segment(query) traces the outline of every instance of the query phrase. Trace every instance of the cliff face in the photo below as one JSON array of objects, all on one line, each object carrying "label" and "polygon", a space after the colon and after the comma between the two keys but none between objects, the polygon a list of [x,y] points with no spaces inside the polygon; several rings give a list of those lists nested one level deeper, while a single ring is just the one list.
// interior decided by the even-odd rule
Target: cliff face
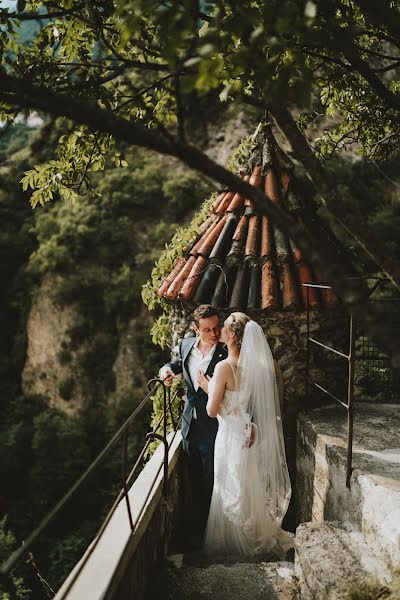
[{"label": "cliff face", "polygon": [[75,351],[70,349],[70,338],[69,333],[78,317],[78,307],[72,304],[62,305],[57,297],[64,279],[59,275],[51,273],[45,275],[41,285],[34,298],[27,324],[27,349],[26,360],[22,374],[22,388],[24,393],[28,395],[35,394],[45,396],[51,406],[59,408],[71,416],[76,415],[85,404],[85,399],[80,379],[79,355],[83,350]]},{"label": "cliff face", "polygon": [[157,374],[158,369],[158,365],[154,363],[154,373],[145,371],[143,364],[143,350],[140,346],[139,335],[140,326],[139,324],[150,320],[143,309],[140,314],[137,318],[132,318],[129,322],[119,338],[118,347],[112,369],[115,379],[115,389],[109,398],[109,402],[117,404],[124,398],[128,396],[132,389],[141,390],[146,393],[145,385],[148,379]]},{"label": "cliff face", "polygon": [[[65,282],[65,277],[52,273],[44,276],[42,283],[35,296],[30,312],[27,324],[27,337],[28,341],[25,365],[22,374],[22,390],[27,395],[40,395],[46,397],[50,406],[57,408],[71,416],[77,416],[94,398],[91,383],[91,375],[84,367],[86,355],[90,346],[95,340],[91,335],[74,349],[73,336],[74,328],[80,319],[80,306],[74,303],[68,304],[61,303],[59,297]],[[132,318],[120,334],[116,335],[111,370],[112,385],[110,391],[109,402],[118,404],[120,400],[128,395],[134,386],[136,390],[144,387],[146,376],[143,371],[138,342],[138,327],[137,318]],[[142,314],[141,319],[146,321],[146,315]]]}]

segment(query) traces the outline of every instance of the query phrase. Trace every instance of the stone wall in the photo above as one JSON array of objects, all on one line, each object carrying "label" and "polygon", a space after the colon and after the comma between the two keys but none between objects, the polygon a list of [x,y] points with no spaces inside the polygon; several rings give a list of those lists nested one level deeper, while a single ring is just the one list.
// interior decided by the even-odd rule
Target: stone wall
[{"label": "stone wall", "polygon": [[174,436],[173,432],[167,436],[170,444],[169,459],[168,493],[166,498],[163,494],[162,467],[164,453],[162,444],[157,449],[129,490],[129,496],[133,522],[137,524],[133,534],[130,527],[125,500],[121,501],[112,516],[97,544],[95,539],[55,596],[55,600],[101,600],[126,600],[132,598],[144,600],[149,582],[159,570],[172,537],[178,533],[191,500],[187,492],[187,466],[181,451],[181,437],[179,432]]},{"label": "stone wall", "polygon": [[[168,495],[165,500],[158,490],[158,502],[155,510],[146,515],[140,527],[135,533],[132,539],[133,551],[127,549],[119,569],[121,577],[117,584],[110,588],[106,596],[110,600],[125,600],[129,598],[139,600],[146,597],[147,589],[152,578],[158,574],[172,539],[179,533],[181,524],[184,520],[187,509],[187,492],[186,488],[187,476],[187,464],[179,448],[177,451],[178,455],[168,481]],[[118,579],[118,572],[114,577]],[[139,542],[135,538],[139,538]]]},{"label": "stone wall", "polygon": [[324,407],[302,415],[298,418],[297,467],[298,482],[296,489],[298,522],[312,521],[316,523],[327,521],[337,521],[349,523],[364,535],[371,549],[391,567],[398,569],[400,565],[400,418],[398,407],[390,404],[378,404],[358,403],[355,407],[354,417],[353,466],[349,489],[346,485],[347,433],[347,411],[338,405]]}]

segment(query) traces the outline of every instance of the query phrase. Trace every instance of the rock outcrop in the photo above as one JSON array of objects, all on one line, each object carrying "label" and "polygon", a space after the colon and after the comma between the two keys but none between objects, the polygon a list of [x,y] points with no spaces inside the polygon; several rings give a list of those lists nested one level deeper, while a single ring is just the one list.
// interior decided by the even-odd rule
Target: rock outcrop
[{"label": "rock outcrop", "polygon": [[54,274],[46,274],[39,289],[35,295],[27,323],[27,348],[26,359],[22,375],[22,388],[24,393],[28,395],[38,394],[43,396],[48,400],[49,405],[60,409],[72,416],[77,414],[85,404],[85,400],[79,377],[79,353],[70,349],[69,332],[78,316],[77,307],[73,305],[61,305],[58,299],[58,294],[64,280],[62,276]]}]

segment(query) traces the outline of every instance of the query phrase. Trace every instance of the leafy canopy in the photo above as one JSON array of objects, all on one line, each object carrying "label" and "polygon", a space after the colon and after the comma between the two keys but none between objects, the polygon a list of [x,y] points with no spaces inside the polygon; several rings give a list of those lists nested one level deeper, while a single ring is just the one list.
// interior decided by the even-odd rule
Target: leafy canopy
[{"label": "leafy canopy", "polygon": [[[316,241],[307,226],[302,227],[250,185],[226,171],[189,143],[191,131],[186,121],[204,95],[212,95],[216,102],[247,102],[271,113],[284,131],[296,155],[322,195],[332,195],[332,186],[320,162],[350,144],[355,144],[357,151],[368,157],[385,158],[396,153],[400,131],[399,57],[400,40],[400,12],[397,0],[381,0],[377,11],[375,0],[219,0],[201,3],[193,0],[68,0],[18,1],[16,9],[0,8],[0,117],[12,123],[23,109],[35,109],[53,115],[55,128],[60,129],[59,142],[53,158],[45,164],[38,164],[24,174],[23,185],[32,190],[31,202],[43,204],[56,196],[74,201],[78,195],[91,193],[91,175],[111,163],[124,167],[128,162],[117,145],[120,140],[169,154],[253,200],[302,250],[332,285],[349,308],[357,306],[358,316],[371,334],[376,335],[393,355],[399,354],[386,327],[365,302],[366,291],[361,284],[356,288],[348,278],[352,271],[349,258],[338,260],[333,248]],[[327,115],[331,122],[314,146],[314,154],[287,108],[296,108],[298,124],[303,128]],[[21,35],[27,22],[42,25],[28,36]],[[385,271],[394,282],[393,272]]]},{"label": "leafy canopy", "polygon": [[[99,0],[89,3],[77,0],[45,1],[18,1],[16,9],[0,8],[0,46],[1,72],[24,83],[24,91],[12,90],[3,85],[0,94],[0,116],[12,123],[21,109],[30,105],[29,86],[39,85],[46,90],[101,107],[112,116],[142,123],[167,139],[186,140],[189,136],[185,121],[189,111],[195,108],[194,96],[216,92],[222,102],[246,101],[272,110],[283,103],[303,110],[298,120],[303,127],[324,115],[334,116],[335,122],[317,142],[315,150],[324,157],[354,142],[362,154],[377,157],[388,156],[396,149],[400,133],[399,56],[399,14],[396,2],[382,1],[380,11],[372,11],[368,0],[288,0],[196,2],[192,0]],[[73,200],[90,189],[90,174],[105,167],[109,160],[120,167],[128,166],[111,136],[64,120],[55,158],[44,165],[34,165],[22,180],[23,188],[32,190],[32,206],[51,200],[55,194],[66,200]],[[46,98],[44,94],[41,107],[46,109]]]}]

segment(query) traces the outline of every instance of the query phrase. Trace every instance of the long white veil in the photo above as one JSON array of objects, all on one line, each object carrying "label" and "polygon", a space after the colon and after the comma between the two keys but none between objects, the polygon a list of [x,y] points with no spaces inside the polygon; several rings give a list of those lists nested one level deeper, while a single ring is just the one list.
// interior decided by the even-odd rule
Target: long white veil
[{"label": "long white veil", "polygon": [[[249,321],[245,327],[237,368],[236,389],[231,400],[232,412],[224,417],[230,434],[226,436],[224,450],[227,456],[226,467],[221,483],[223,512],[230,522],[240,527],[246,536],[246,543],[239,542],[243,552],[258,552],[276,547],[287,550],[293,545],[292,534],[281,530],[282,521],[288,507],[291,495],[291,487],[286,460],[280,408],[273,357],[262,328],[255,321]],[[251,430],[255,433],[255,442],[248,448],[248,444]]]},{"label": "long white veil", "polygon": [[257,457],[258,469],[272,519],[281,522],[287,510],[291,495],[291,487],[286,459],[279,398],[273,358],[269,345],[262,329],[255,321],[249,321],[245,327],[238,364],[238,391],[241,403],[248,404],[243,406],[251,421],[256,427],[256,436],[254,447]]}]

